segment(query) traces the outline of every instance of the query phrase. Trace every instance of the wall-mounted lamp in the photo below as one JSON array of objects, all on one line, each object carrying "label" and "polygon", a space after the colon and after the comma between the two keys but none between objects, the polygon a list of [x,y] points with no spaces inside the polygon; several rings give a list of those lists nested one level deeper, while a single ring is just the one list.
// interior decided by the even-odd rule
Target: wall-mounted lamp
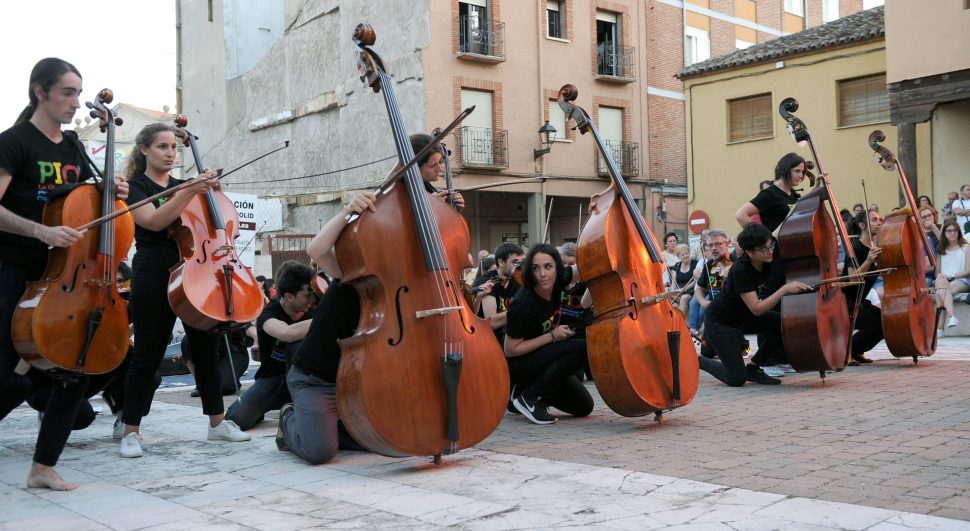
[{"label": "wall-mounted lamp", "polygon": [[534,149],[534,160],[538,160],[541,157],[551,151],[551,146],[554,142],[556,138],[557,129],[546,120],[542,127],[538,131],[541,145],[546,146],[542,149]]}]

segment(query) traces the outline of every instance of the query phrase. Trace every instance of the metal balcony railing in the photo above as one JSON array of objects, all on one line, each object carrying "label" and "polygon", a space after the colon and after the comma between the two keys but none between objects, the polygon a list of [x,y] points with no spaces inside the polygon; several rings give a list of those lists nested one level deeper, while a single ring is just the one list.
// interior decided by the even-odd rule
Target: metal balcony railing
[{"label": "metal balcony railing", "polygon": [[[638,166],[638,142],[624,142],[620,141],[604,140],[605,145],[622,176],[627,177],[635,177],[639,175]],[[599,164],[599,173],[602,175],[608,175],[608,169],[605,161],[602,156],[598,156]]]},{"label": "metal balcony railing", "polygon": [[602,44],[597,46],[597,75],[613,77],[624,80],[635,80],[635,49],[632,47],[608,46]]},{"label": "metal balcony railing", "polygon": [[505,61],[505,23],[484,22],[475,17],[462,16],[458,18],[459,30],[459,55],[471,54]]},{"label": "metal balcony railing", "polygon": [[462,127],[456,135],[458,139],[459,159],[462,167],[474,167],[507,168],[508,164],[507,130],[494,130],[490,128],[470,127]]}]

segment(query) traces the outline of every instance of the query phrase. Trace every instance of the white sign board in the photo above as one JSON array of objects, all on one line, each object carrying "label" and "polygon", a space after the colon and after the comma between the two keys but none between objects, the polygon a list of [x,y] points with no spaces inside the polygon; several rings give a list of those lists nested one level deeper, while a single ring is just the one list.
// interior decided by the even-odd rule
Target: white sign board
[{"label": "white sign board", "polygon": [[232,202],[238,213],[239,219],[239,224],[238,228],[239,236],[235,241],[237,254],[244,265],[250,268],[254,266],[257,228],[262,224],[257,207],[257,196],[253,194],[247,194],[224,192],[227,198]]},{"label": "white sign board", "polygon": [[[105,141],[92,139],[86,141],[88,154],[100,170],[104,171],[106,151],[106,145]],[[133,144],[121,143],[115,142],[114,167],[115,175],[123,175],[125,165],[127,158],[133,147]]]}]

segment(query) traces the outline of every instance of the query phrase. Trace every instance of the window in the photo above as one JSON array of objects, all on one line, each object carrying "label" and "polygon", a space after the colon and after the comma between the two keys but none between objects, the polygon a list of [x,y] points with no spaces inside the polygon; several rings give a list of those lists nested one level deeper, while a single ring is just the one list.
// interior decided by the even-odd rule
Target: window
[{"label": "window", "polygon": [[877,75],[849,80],[839,81],[839,126],[844,127],[885,122],[889,121],[890,115],[889,96],[886,84],[886,77],[884,73]]},{"label": "window", "polygon": [[803,0],[784,0],[784,11],[792,14],[798,16],[804,16],[804,9]]},{"label": "window", "polygon": [[840,4],[839,0],[823,0],[823,22],[827,23],[838,19],[839,17]]},{"label": "window", "polygon": [[476,110],[463,121],[461,129],[462,151],[462,164],[470,164],[491,166],[494,162],[495,147],[493,129],[493,93],[489,91],[475,90],[462,88],[460,96],[462,109],[475,105]]},{"label": "window", "polygon": [[490,20],[487,0],[460,0],[459,5],[460,37],[460,52],[488,55],[490,47]]},{"label": "window", "polygon": [[560,107],[557,100],[552,100],[548,102],[548,121],[556,130],[556,140],[567,140],[567,127],[565,114]]},{"label": "window", "polygon": [[728,116],[729,128],[728,143],[770,138],[773,134],[772,123],[772,101],[771,94],[763,94],[750,97],[728,100]]},{"label": "window", "polygon": [[735,43],[737,51],[738,50],[746,49],[748,48],[755,45],[755,43],[738,39],[737,38]]},{"label": "window", "polygon": [[547,0],[547,33],[548,37],[562,39],[566,38],[564,29],[565,17],[565,2],[561,0]]},{"label": "window", "polygon": [[698,29],[693,27],[687,26],[685,32],[685,66],[689,66],[710,59],[711,45],[708,31]]},{"label": "window", "polygon": [[596,36],[598,75],[605,75],[620,76],[624,73],[623,56],[621,52],[622,38],[620,23],[620,18],[616,13],[596,10]]}]

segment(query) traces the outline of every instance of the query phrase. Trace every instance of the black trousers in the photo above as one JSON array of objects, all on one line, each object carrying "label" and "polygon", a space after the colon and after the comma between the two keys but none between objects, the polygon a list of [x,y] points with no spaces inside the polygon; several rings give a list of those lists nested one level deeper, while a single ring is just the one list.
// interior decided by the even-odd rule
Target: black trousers
[{"label": "black trousers", "polygon": [[[123,421],[127,425],[138,426],[151,403],[155,388],[153,381],[162,360],[171,336],[176,317],[169,304],[167,293],[169,274],[167,270],[140,268],[134,271],[132,282],[129,312],[134,328],[135,347],[130,362],[124,388]],[[219,371],[217,365],[219,336],[187,327],[185,341],[189,341],[194,357],[196,386],[200,394],[204,415],[216,415],[224,413]]]},{"label": "black trousers", "polygon": [[[0,420],[25,401],[32,392],[33,386],[29,378],[13,373],[20,358],[13,346],[11,331],[13,313],[26,288],[26,281],[36,279],[36,271],[32,276],[23,268],[10,264],[1,264],[0,269]],[[55,466],[66,444],[89,382],[90,377],[56,372],[50,374],[55,380],[46,399],[46,412],[42,420],[35,447],[34,461],[45,466]]]},{"label": "black trousers", "polygon": [[770,311],[758,317],[750,318],[738,326],[730,326],[714,321],[708,313],[705,317],[704,335],[708,343],[718,355],[719,361],[699,356],[699,367],[727,385],[736,387],[743,386],[746,380],[747,371],[743,357],[742,342],[745,333],[758,334],[759,346],[757,353],[752,357],[751,362],[757,365],[764,365],[782,350],[781,321],[779,312]]},{"label": "black trousers", "polygon": [[575,416],[588,416],[593,410],[593,399],[583,384],[576,378],[575,373],[584,368],[588,360],[585,339],[571,339],[549,344],[522,356],[507,358],[512,383],[516,388],[516,395],[522,394],[531,400],[540,400],[545,404]]},{"label": "black trousers", "polygon": [[852,346],[851,353],[854,355],[861,355],[873,349],[878,343],[884,339],[884,333],[881,320],[881,311],[867,300],[864,300],[860,306],[858,315],[856,319],[855,326],[856,331],[852,338]]}]

